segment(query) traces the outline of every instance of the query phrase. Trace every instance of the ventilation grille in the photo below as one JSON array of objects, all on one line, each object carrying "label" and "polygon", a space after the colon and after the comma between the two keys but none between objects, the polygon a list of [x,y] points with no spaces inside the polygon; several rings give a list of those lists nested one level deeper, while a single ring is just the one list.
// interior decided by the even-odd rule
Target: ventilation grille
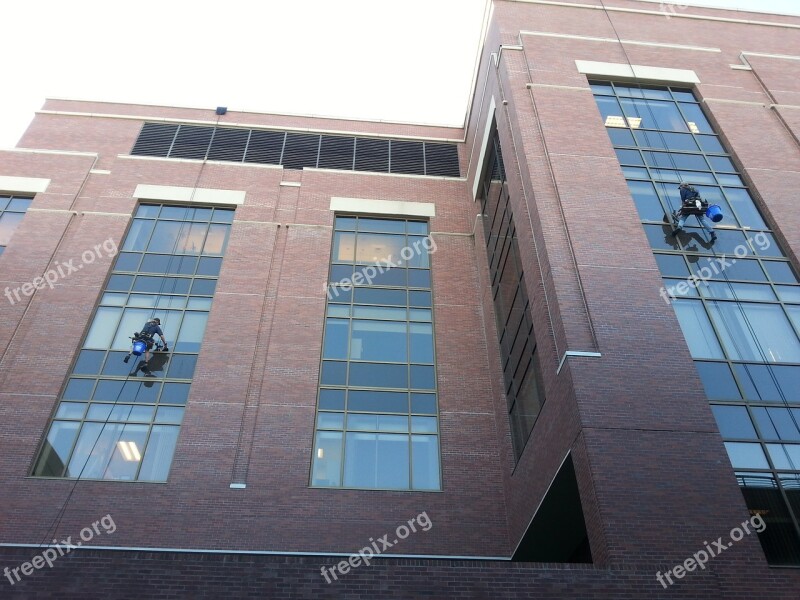
[{"label": "ventilation grille", "polygon": [[461,177],[456,144],[355,137],[203,126],[154,123],[145,123],[131,152],[132,155],[157,157],[224,161],[281,165],[289,169],[317,168],[450,177]]}]

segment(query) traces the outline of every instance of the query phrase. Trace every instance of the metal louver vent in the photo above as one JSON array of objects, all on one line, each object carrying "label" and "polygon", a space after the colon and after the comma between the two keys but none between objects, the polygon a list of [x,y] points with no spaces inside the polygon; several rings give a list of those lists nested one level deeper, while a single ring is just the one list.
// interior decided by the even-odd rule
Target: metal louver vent
[{"label": "metal louver vent", "polygon": [[369,171],[389,173],[389,140],[382,139],[356,138],[355,166],[355,170],[360,171]]},{"label": "metal louver vent", "polygon": [[131,151],[131,155],[142,156],[282,165],[291,169],[315,168],[452,177],[460,177],[457,144],[303,133],[229,127],[214,127],[183,124],[145,123]]},{"label": "metal louver vent", "polygon": [[178,131],[178,125],[155,123],[145,123],[142,128],[132,151],[131,154],[142,156],[156,156],[165,157],[168,155],[177,131]]},{"label": "metal louver vent", "polygon": [[286,144],[284,150],[282,161],[283,168],[296,169],[301,169],[305,167],[316,168],[320,141],[320,135],[316,135],[292,133],[287,133]]},{"label": "metal louver vent", "polygon": [[392,140],[391,145],[391,154],[390,169],[392,173],[411,174],[424,174],[424,163],[423,142],[417,142]]},{"label": "metal louver vent", "polygon": [[253,130],[251,134],[249,143],[244,161],[248,162],[266,164],[280,164],[286,134],[283,132]]},{"label": "metal louver vent", "polygon": [[245,129],[221,128],[217,128],[214,134],[210,149],[208,155],[209,160],[242,162],[249,137],[250,131]]},{"label": "metal louver vent", "polygon": [[425,158],[426,170],[425,174],[431,176],[459,176],[460,172],[457,146],[452,144],[435,143],[425,142]]},{"label": "metal louver vent", "polygon": [[354,162],[355,138],[339,136],[333,136],[323,135],[320,148],[320,153],[318,167],[332,169],[352,170]]},{"label": "metal louver vent", "polygon": [[208,150],[212,135],[214,131],[214,127],[207,127],[187,126],[181,125],[173,145],[169,156],[173,158],[196,159],[204,159]]}]

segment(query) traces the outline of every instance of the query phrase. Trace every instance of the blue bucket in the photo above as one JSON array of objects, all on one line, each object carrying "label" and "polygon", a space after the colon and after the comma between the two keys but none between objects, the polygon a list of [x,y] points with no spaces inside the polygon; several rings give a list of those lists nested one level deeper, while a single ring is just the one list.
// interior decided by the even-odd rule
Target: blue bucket
[{"label": "blue bucket", "polygon": [[133,345],[132,355],[139,356],[145,352],[146,348],[146,343],[142,341],[134,341]]},{"label": "blue bucket", "polygon": [[708,207],[706,212],[706,216],[716,223],[721,221],[723,218],[723,214],[720,205],[712,205]]}]

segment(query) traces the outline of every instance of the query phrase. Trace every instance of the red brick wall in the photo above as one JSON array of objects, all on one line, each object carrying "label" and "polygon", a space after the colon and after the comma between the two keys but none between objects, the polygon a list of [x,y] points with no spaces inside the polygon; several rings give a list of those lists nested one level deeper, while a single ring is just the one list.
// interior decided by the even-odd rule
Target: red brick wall
[{"label": "red brick wall", "polygon": [[[28,594],[57,590],[64,597],[118,597],[137,589],[143,596],[261,593],[275,597],[373,597],[378,593],[400,597],[659,597],[655,571],[668,569],[743,521],[748,515],[674,314],[658,295],[660,278],[586,80],[575,68],[574,59],[626,62],[620,44],[519,34],[520,30],[609,38],[616,36],[603,12],[589,8],[497,1],[481,64],[468,130],[229,112],[220,123],[335,130],[352,133],[466,139],[459,149],[465,181],[212,163],[126,157],[145,118],[217,120],[211,110],[49,100],[45,109],[86,115],[39,114],[19,146],[99,154],[3,152],[0,175],[51,178],[47,192],[38,194],[0,262],[0,287],[16,287],[108,237],[121,240],[135,205],[132,194],[138,183],[245,190],[246,202],[237,211],[168,484],[29,479],[29,468],[111,265],[105,259],[15,305],[0,305],[0,544],[40,543],[74,486],[57,534],[67,536],[110,512],[119,529],[104,541],[111,546],[289,552],[351,552],[425,510],[433,523],[431,531],[412,535],[394,549],[401,554],[510,557],[567,452],[572,454],[596,567],[389,559],[329,587],[318,572],[327,559],[86,551],[5,593]],[[308,489],[332,212],[331,196],[434,202],[437,216],[430,223],[438,249],[432,259],[444,489],[440,494]],[[764,206],[796,253],[800,220],[796,202],[800,125],[797,109],[771,103],[797,103],[799,61],[759,57],[749,59],[754,71],[733,70],[741,51],[796,55],[797,29],[614,11],[610,16],[623,39],[717,47],[721,53],[625,44],[632,63],[695,70],[702,82],[697,89]],[[471,195],[490,96],[494,99],[548,398],[520,462],[514,465],[480,217]],[[758,541],[750,537],[668,592],[673,597],[794,597],[798,572],[767,569]],[[679,13],[800,24],[800,19],[693,8]],[[1,549],[2,565],[15,566],[33,555],[31,550]],[[613,5],[657,12],[659,4],[615,0]],[[600,351],[602,357],[570,357],[556,373],[565,351]],[[488,59],[501,43],[524,46],[502,51],[497,69]],[[247,490],[228,489],[246,476]]]}]

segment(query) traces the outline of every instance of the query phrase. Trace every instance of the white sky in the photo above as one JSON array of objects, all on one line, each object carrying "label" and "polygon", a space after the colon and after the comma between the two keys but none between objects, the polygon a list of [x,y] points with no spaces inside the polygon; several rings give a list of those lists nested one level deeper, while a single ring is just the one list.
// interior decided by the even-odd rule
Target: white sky
[{"label": "white sky", "polygon": [[[487,0],[225,0],[218,2],[191,0],[139,0],[135,3],[109,0],[4,0],[0,6],[2,52],[0,67],[4,83],[0,101],[0,148],[13,147],[47,97],[186,106],[291,113],[462,126],[465,117]],[[798,0],[698,0],[690,4],[800,14]],[[680,10],[686,0],[665,1]]]}]

